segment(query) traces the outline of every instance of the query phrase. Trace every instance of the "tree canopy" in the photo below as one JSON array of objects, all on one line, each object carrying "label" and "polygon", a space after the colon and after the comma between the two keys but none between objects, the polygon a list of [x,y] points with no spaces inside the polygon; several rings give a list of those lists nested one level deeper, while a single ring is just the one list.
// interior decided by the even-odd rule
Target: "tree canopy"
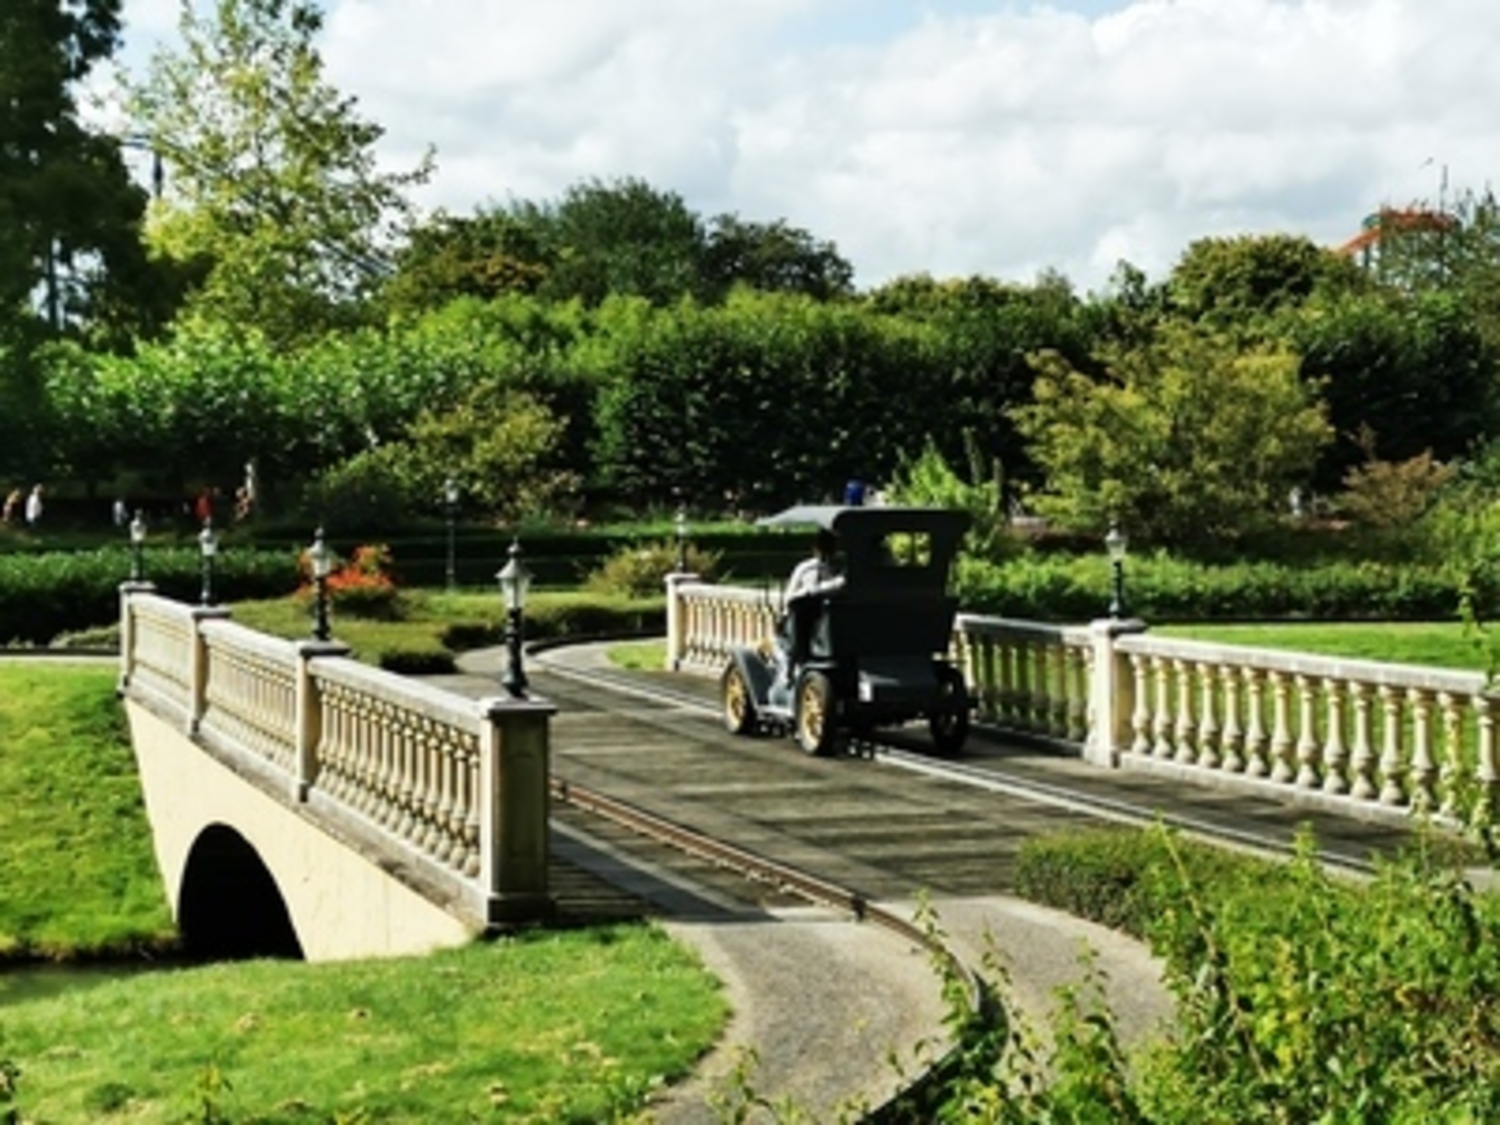
[{"label": "tree canopy", "polygon": [[119,28],[119,0],[7,0],[0,8],[0,343],[23,347],[84,321],[128,287],[131,275],[143,265],[138,226],[146,198],[130,181],[115,139],[88,130],[79,122],[74,86],[117,48]]},{"label": "tree canopy", "polygon": [[131,88],[130,107],[137,127],[171,168],[168,195],[151,216],[150,233],[156,249],[181,261],[203,260],[207,271],[201,287],[189,298],[192,312],[220,323],[259,330],[278,342],[305,339],[353,318],[352,303],[386,273],[396,238],[411,214],[406,192],[430,175],[430,157],[408,172],[379,172],[374,147],[384,130],[358,115],[355,99],[342,95],[326,81],[315,40],[323,24],[318,6],[303,0],[214,0],[207,14],[184,2],[179,25],[182,48],[157,52],[147,78]]}]

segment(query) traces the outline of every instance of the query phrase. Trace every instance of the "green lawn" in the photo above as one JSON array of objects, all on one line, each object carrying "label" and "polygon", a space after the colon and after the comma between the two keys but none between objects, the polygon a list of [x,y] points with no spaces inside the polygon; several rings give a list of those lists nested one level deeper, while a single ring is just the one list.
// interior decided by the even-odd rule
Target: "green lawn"
[{"label": "green lawn", "polygon": [[[1258,625],[1175,625],[1152,628],[1153,634],[1206,640],[1229,644],[1309,652],[1353,658],[1484,671],[1486,656],[1481,644],[1457,622],[1434,623],[1282,623]],[[665,658],[665,643],[661,641],[624,642],[610,647],[607,654],[615,664],[628,668],[661,669]]]},{"label": "green lawn", "polygon": [[[609,1120],[634,1111],[654,1083],[685,1074],[719,1034],[728,1013],[720,988],[692,955],[649,924],[530,935],[417,958],[321,965],[267,961],[121,973],[36,974],[0,964],[0,1062],[18,1066],[17,1120],[41,1122],[328,1121]],[[40,954],[61,959],[160,948],[172,942],[170,918],[155,865],[111,666],[14,661],[0,668],[0,963]],[[9,1113],[0,1064],[0,1122]]]},{"label": "green lawn", "polygon": [[156,868],[122,710],[114,696],[115,666],[9,661],[0,663],[0,878],[0,959],[25,955],[55,957],[88,956],[171,943],[171,920]]},{"label": "green lawn", "polygon": [[1308,652],[1342,657],[1482,671],[1486,668],[1486,652],[1480,640],[1468,634],[1460,622],[1408,623],[1360,623],[1283,623],[1244,625],[1174,625],[1152,629],[1153,633],[1240,645]]}]

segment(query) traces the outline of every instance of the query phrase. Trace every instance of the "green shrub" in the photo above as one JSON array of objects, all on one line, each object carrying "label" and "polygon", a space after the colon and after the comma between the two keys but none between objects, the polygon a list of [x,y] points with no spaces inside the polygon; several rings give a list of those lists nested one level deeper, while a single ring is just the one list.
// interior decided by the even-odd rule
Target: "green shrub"
[{"label": "green shrub", "polygon": [[[1142,938],[1150,932],[1160,908],[1159,887],[1173,855],[1163,834],[1132,829],[1103,829],[1033,838],[1024,842],[1018,854],[1015,877],[1018,895]],[[1258,881],[1273,877],[1281,869],[1270,862],[1208,846],[1178,841],[1175,847],[1195,879],[1220,885]]]},{"label": "green shrub", "polygon": [[[1068,1120],[1112,1120],[1105,1099],[1118,1110],[1120,1090],[1128,1090],[1142,1122],[1495,1121],[1500,1109],[1500,896],[1475,892],[1458,865],[1473,860],[1466,849],[1424,842],[1412,853],[1381,865],[1371,882],[1339,880],[1320,867],[1310,834],[1304,833],[1290,862],[1273,862],[1189,843],[1161,829],[1099,831],[1031,841],[1022,847],[1016,885],[1028,897],[1142,934],[1165,962],[1167,981],[1179,1004],[1169,1037],[1129,1067],[1109,1050],[1075,1053],[1072,1091],[1086,1100]],[[997,1072],[983,1092],[1014,1112],[995,1120],[1028,1120],[1017,1107],[1039,1104],[1035,1089],[1019,1094]],[[1067,1050],[1090,1046],[1064,1023],[1054,1036]]]},{"label": "green shrub", "polygon": [[[568,638],[622,636],[657,634],[665,629],[665,603],[661,597],[637,599],[580,593],[542,595],[527,605],[525,631],[528,640],[546,641]],[[442,630],[440,641],[447,649],[457,652],[498,645],[505,642],[506,624],[502,617],[491,621],[466,620],[451,623]]]},{"label": "green shrub", "polygon": [[453,652],[436,644],[430,647],[416,648],[407,643],[404,647],[381,650],[373,654],[373,662],[381,669],[398,674],[414,676],[454,674],[457,670]]},{"label": "green shrub", "polygon": [[[587,577],[585,588],[596,593],[640,598],[662,593],[667,575],[677,570],[678,546],[669,540],[620,548]],[[711,582],[717,575],[721,555],[689,545],[685,550],[686,571]]]}]

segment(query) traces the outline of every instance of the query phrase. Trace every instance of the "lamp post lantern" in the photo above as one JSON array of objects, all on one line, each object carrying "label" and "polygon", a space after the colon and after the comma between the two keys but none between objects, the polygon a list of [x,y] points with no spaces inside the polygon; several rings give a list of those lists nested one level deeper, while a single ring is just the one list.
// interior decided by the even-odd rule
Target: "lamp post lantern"
[{"label": "lamp post lantern", "polygon": [[517,538],[512,540],[506,564],[496,575],[505,602],[507,614],[506,640],[508,653],[508,667],[502,685],[512,697],[521,698],[525,696],[528,684],[522,664],[522,644],[524,636],[524,606],[532,575],[521,562],[521,549]]},{"label": "lamp post lantern", "polygon": [[333,555],[326,542],[323,529],[320,525],[316,530],[313,543],[309,549],[309,554],[314,581],[314,638],[319,641],[329,641],[330,635],[327,582],[332,569]]},{"label": "lamp post lantern", "polygon": [[219,546],[218,539],[212,528],[212,518],[205,519],[198,537],[202,573],[201,604],[205,606],[212,604],[213,598],[213,579],[214,565]]},{"label": "lamp post lantern", "polygon": [[444,482],[444,497],[447,525],[447,548],[445,577],[447,591],[451,593],[455,590],[456,584],[455,549],[455,524],[457,507],[460,496],[459,486],[456,480],[450,476]]},{"label": "lamp post lantern", "polygon": [[1111,567],[1111,600],[1108,613],[1112,619],[1118,619],[1124,616],[1126,612],[1124,589],[1124,563],[1128,542],[1127,537],[1113,521],[1104,540]]},{"label": "lamp post lantern", "polygon": [[678,505],[674,521],[676,542],[676,570],[680,573],[685,573],[687,569],[688,523],[686,510],[684,505]]},{"label": "lamp post lantern", "polygon": [[144,577],[143,562],[143,549],[147,531],[147,527],[141,512],[138,508],[129,524],[129,534],[132,554],[131,559],[131,582],[140,582]]}]

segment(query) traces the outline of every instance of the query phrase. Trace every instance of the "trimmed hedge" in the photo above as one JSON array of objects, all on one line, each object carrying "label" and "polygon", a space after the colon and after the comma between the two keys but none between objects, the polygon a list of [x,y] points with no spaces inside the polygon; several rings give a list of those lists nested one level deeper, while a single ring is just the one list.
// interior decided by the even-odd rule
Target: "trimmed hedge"
[{"label": "trimmed hedge", "polygon": [[[1260,561],[1216,566],[1158,555],[1125,560],[1124,583],[1128,614],[1156,623],[1178,621],[1296,619],[1321,620],[1440,620],[1458,617],[1463,577],[1453,569],[1431,566],[1338,561],[1310,567]],[[956,569],[955,588],[964,611],[1043,621],[1076,622],[1104,615],[1111,600],[1111,567],[1102,554],[1090,557],[1065,557],[1032,553],[998,564],[964,558]],[[1475,589],[1480,615],[1491,618],[1500,604],[1493,578]]]},{"label": "trimmed hedge", "polygon": [[[94,630],[119,620],[119,586],[129,575],[130,559],[128,549],[104,548],[92,551],[0,555],[0,642],[12,645],[46,645],[62,634]],[[231,549],[222,552],[215,560],[213,592],[216,601],[277,597],[291,593],[300,582],[295,554]],[[189,602],[199,601],[202,585],[201,561],[196,549],[176,548],[149,552],[144,573],[162,595]]]}]

